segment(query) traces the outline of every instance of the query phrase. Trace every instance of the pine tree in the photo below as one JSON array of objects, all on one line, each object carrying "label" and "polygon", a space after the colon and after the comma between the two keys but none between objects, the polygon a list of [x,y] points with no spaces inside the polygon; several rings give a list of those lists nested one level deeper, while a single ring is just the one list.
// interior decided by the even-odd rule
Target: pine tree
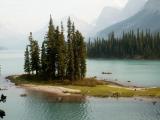
[{"label": "pine tree", "polygon": [[76,33],[78,37],[78,46],[76,46],[80,49],[78,49],[78,53],[79,59],[76,60],[80,62],[78,62],[80,69],[79,67],[80,71],[80,79],[83,79],[86,75],[86,53],[87,55],[86,50],[86,45],[84,41],[84,37],[82,35],[78,30]]},{"label": "pine tree", "polygon": [[24,66],[24,71],[28,74],[30,75],[31,70],[30,66],[31,68],[30,63],[30,59],[29,55],[28,44],[26,47],[25,55],[25,59],[24,57],[25,61]]},{"label": "pine tree", "polygon": [[56,75],[56,59],[55,44],[55,29],[53,23],[52,17],[50,15],[49,28],[48,26],[47,41],[47,72],[49,76],[49,79],[55,79]]},{"label": "pine tree", "polygon": [[30,57],[31,63],[31,70],[33,75],[34,71],[36,72],[36,75],[38,75],[38,73],[40,70],[40,62],[39,53],[40,51],[38,43],[36,40],[33,40],[32,34],[31,32],[29,37],[30,43],[30,55],[31,59]]},{"label": "pine tree", "polygon": [[31,56],[31,64],[32,68],[31,66],[32,71],[35,71],[36,72],[36,76],[40,70],[40,61],[39,54],[40,50],[38,44],[38,42],[37,41],[33,41],[33,46],[31,47],[34,47],[30,49],[32,49]]},{"label": "pine tree", "polygon": [[32,32],[30,32],[29,39],[30,44],[29,45],[30,49],[29,54],[30,52],[30,65],[32,74],[34,74],[34,71],[32,65],[33,67],[32,60],[33,62],[32,58],[33,46],[33,39]]},{"label": "pine tree", "polygon": [[81,61],[80,66],[80,67],[81,73],[80,71],[81,75],[81,79],[85,78],[87,69],[86,68],[86,46],[83,40],[83,38],[82,36],[81,43],[81,55],[80,53],[81,58],[80,63]]},{"label": "pine tree", "polygon": [[87,46],[88,54],[89,57],[94,58],[133,58],[133,59],[138,57],[139,58],[152,59],[159,58],[159,50],[158,48],[160,39],[159,38],[159,32],[153,34],[152,35],[150,30],[146,30],[146,32],[142,31],[144,30],[140,31],[138,28],[136,32],[135,32],[132,30],[128,31],[130,32],[123,33],[122,37],[116,38],[114,37],[114,33],[112,32],[109,36],[107,40],[101,39],[95,39],[94,43],[90,41]]},{"label": "pine tree", "polygon": [[58,43],[57,45],[58,49],[57,48],[58,54],[57,56],[58,60],[58,75],[59,79],[63,80],[65,76],[65,68],[66,70],[65,61],[65,56],[66,58],[65,52],[66,54],[65,49],[66,51],[65,47],[64,32],[63,25],[61,22],[61,30],[60,34],[58,31],[59,31],[57,27],[57,30],[58,33],[59,35],[57,44]]},{"label": "pine tree", "polygon": [[42,44],[41,51],[41,71],[42,75],[46,75],[47,71],[47,55],[46,51],[47,53],[46,48],[46,40],[44,40]]},{"label": "pine tree", "polygon": [[[67,33],[67,42],[65,42],[64,32],[64,28],[61,22],[61,31],[59,30],[59,26],[56,27],[56,30],[53,24],[52,17],[50,16],[48,31],[44,41],[43,41],[41,49],[41,55],[40,53],[39,44],[38,46],[38,41],[34,40],[31,32],[29,38],[30,44],[26,47],[25,56],[25,60],[24,69],[29,75],[31,71],[34,76],[34,72],[36,72],[36,75],[43,75],[44,78],[49,79],[58,79],[63,80],[66,78],[70,80],[77,80],[82,79],[85,77],[86,71],[86,46],[84,42],[84,39],[81,33],[75,29],[74,23],[71,22],[70,18],[68,19],[67,28],[68,28]],[[95,50],[98,51],[100,50]]]},{"label": "pine tree", "polygon": [[72,43],[73,47],[74,59],[74,68],[75,72],[74,70],[74,76],[75,80],[79,80],[80,78],[80,58],[79,53],[80,49],[78,48],[80,48],[79,43],[79,33],[78,35],[76,31],[75,33],[75,27],[73,22],[72,27],[72,40],[73,38]]},{"label": "pine tree", "polygon": [[74,80],[74,55],[73,51],[72,36],[72,24],[70,18],[68,18],[68,21],[67,26],[68,30],[67,33],[68,31],[67,40],[67,71],[66,69],[67,78],[71,80]]}]

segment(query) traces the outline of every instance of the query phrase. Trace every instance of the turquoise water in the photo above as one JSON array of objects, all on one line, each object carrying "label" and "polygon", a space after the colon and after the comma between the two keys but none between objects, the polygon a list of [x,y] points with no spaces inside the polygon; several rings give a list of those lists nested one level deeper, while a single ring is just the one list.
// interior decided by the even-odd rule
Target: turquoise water
[{"label": "turquoise water", "polygon": [[[140,98],[136,99],[132,98],[128,99],[120,98],[122,99],[100,98],[87,98],[87,102],[77,103],[62,103],[54,102],[51,97],[46,94],[38,92],[30,91],[17,87],[12,83],[5,79],[5,76],[11,74],[16,74],[23,73],[23,53],[18,51],[0,51],[0,63],[2,66],[2,74],[0,77],[0,87],[9,89],[5,91],[0,91],[0,94],[3,93],[7,96],[7,103],[0,103],[0,109],[5,110],[6,114],[5,120],[160,120],[160,101],[158,101],[156,105],[153,105],[152,100],[141,100]],[[129,84],[134,84],[146,86],[160,86],[159,80],[160,62],[158,61],[143,61],[121,60],[88,60],[88,65],[87,67],[88,71],[87,76],[96,76],[100,78],[113,80],[118,79],[118,82],[123,82],[125,83],[128,79],[133,81]],[[112,72],[112,75],[102,75],[101,72]],[[24,94],[22,93],[27,93],[28,97],[20,97],[20,94]]]},{"label": "turquoise water", "polygon": [[[87,60],[87,76],[90,77],[96,76],[100,79],[105,79],[122,83],[127,84],[139,86],[155,87],[158,86],[160,87],[160,60],[106,60],[98,59],[96,60]],[[23,59],[24,55],[23,51],[0,51],[0,63],[2,66],[2,73],[3,75],[7,75],[14,74],[23,73],[23,65],[24,61]],[[107,75],[103,75],[102,72],[110,72],[113,74]],[[131,81],[131,83],[126,82],[128,81]]]},{"label": "turquoise water", "polygon": [[[113,81],[120,82],[120,83],[133,85],[140,86],[144,86],[151,87],[160,86],[160,59],[159,61],[157,60],[102,60],[98,59],[100,60],[88,60],[87,65],[88,63],[88,71],[87,76],[96,76],[101,79],[107,79]],[[110,72],[113,74],[109,75],[104,75],[100,74],[103,72]],[[131,81],[131,83],[127,83],[127,81]]]},{"label": "turquoise water", "polygon": [[44,96],[46,95],[29,92],[27,97],[24,98],[19,96],[21,93],[28,92],[22,89],[12,87],[6,92],[5,93],[8,97],[8,99],[6,103],[0,106],[6,112],[6,116],[3,120],[159,120],[160,116],[160,102],[155,105],[153,105],[151,101],[140,101],[138,98],[137,100],[131,99],[112,99],[88,98],[88,101],[87,101],[83,103],[59,103],[53,102],[45,97]]}]

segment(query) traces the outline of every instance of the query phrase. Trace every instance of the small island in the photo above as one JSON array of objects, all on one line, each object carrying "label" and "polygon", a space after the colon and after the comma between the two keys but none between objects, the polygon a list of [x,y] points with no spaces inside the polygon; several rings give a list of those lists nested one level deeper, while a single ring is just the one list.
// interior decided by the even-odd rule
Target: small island
[{"label": "small island", "polygon": [[[30,33],[29,39],[29,43],[26,47],[25,56],[24,68],[25,74],[21,75],[14,75],[6,77],[10,80],[17,85],[18,85],[24,88],[38,91],[50,93],[58,96],[58,101],[62,101],[66,98],[75,101],[84,100],[86,96],[103,97],[116,97],[114,98],[123,97],[139,97],[160,98],[160,88],[147,88],[131,86],[127,86],[119,84],[114,82],[102,80],[98,80],[95,78],[86,78],[86,62],[87,50],[83,35],[76,29],[73,22],[72,23],[69,17],[67,27],[67,37],[65,40],[63,25],[62,23],[59,31],[59,26],[55,27],[53,24],[52,17],[50,17],[48,31],[42,44],[41,50],[37,41],[33,39],[32,33]],[[102,74],[113,74],[109,72],[107,72],[102,72]]]},{"label": "small island", "polygon": [[55,94],[58,96],[70,96],[71,98],[74,97],[74,99],[78,97],[80,99],[84,98],[88,96],[99,97],[111,97],[115,98],[122,97],[136,97],[155,98],[160,98],[160,88],[148,88],[132,86],[127,86],[112,82],[108,81],[101,80],[97,80],[94,78],[86,78],[82,80],[72,81],[67,80],[61,81],[46,81],[39,79],[34,78],[36,77],[29,77],[25,75],[15,75],[11,76],[8,76],[7,79],[12,80],[10,81],[16,84],[14,85],[17,85],[27,89],[30,89],[42,92],[46,92],[50,93]]}]

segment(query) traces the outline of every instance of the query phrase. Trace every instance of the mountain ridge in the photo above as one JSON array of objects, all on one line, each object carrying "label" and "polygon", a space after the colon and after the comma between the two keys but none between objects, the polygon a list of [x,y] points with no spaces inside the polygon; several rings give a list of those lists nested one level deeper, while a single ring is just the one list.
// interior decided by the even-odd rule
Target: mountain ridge
[{"label": "mountain ridge", "polygon": [[[97,34],[97,36],[102,37],[106,37],[109,33],[114,31],[117,36],[123,35],[121,34],[124,32],[126,32],[132,30],[136,30],[138,29],[143,30],[150,29],[152,33],[160,31],[160,22],[159,24],[160,18],[160,14],[159,7],[158,5],[157,7],[157,2],[159,6],[160,3],[160,1],[156,0],[148,0],[146,4],[144,5],[143,9],[133,16],[123,21],[109,27],[101,31]],[[156,2],[156,3],[153,2],[157,1]]]},{"label": "mountain ridge", "polygon": [[122,21],[134,15],[141,10],[146,2],[146,0],[130,0],[126,3],[125,7],[120,9],[112,7],[107,7],[103,8],[103,9],[96,22],[95,28],[93,33],[97,34],[95,33],[99,31],[100,31],[106,28]]}]

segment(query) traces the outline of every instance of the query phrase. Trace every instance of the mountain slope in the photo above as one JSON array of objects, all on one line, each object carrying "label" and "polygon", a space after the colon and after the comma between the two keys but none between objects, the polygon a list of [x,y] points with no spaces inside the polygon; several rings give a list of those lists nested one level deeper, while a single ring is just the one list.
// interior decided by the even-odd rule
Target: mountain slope
[{"label": "mountain slope", "polygon": [[24,40],[25,40],[24,36],[19,33],[18,33],[13,30],[9,29],[9,28],[8,26],[4,24],[0,24],[0,44],[1,48],[12,49],[17,49],[24,48],[25,43]]},{"label": "mountain slope", "polygon": [[144,6],[147,0],[128,0],[128,1],[124,8],[122,9],[121,14],[121,20],[124,20],[134,15],[141,10],[142,10],[142,9]]},{"label": "mountain slope", "polygon": [[113,24],[117,23],[118,20],[119,22],[120,9],[115,8],[111,7],[107,7],[103,8],[103,9],[101,13],[96,21],[95,25],[96,23],[95,29],[98,30],[104,29],[104,28]]},{"label": "mountain slope", "polygon": [[152,31],[150,32],[155,32],[160,31],[160,6],[159,8],[160,4],[160,1],[158,0],[148,0],[148,2],[147,2],[142,10],[133,16],[129,18],[128,19],[116,24],[109,27],[99,32],[98,35],[100,37],[106,37],[110,32],[114,31],[117,36],[121,35],[123,31],[126,32],[130,30],[137,30],[139,28],[142,30],[150,29]]},{"label": "mountain slope", "polygon": [[134,15],[141,10],[146,2],[146,0],[128,0],[128,1],[124,8],[123,9],[119,9],[111,7],[105,7],[102,11],[95,24],[96,24],[94,31],[95,30],[96,30],[95,33],[101,30],[105,29],[105,28],[117,23],[126,19]]}]

